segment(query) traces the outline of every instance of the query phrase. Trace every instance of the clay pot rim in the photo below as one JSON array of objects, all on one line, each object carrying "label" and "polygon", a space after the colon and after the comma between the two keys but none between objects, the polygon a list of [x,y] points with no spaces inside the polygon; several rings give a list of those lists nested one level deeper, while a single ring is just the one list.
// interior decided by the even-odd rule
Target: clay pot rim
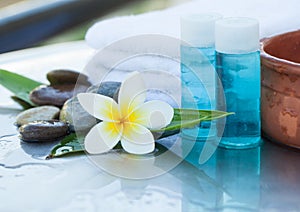
[{"label": "clay pot rim", "polygon": [[[273,39],[289,34],[300,33],[300,30],[295,30],[297,31],[293,31],[265,38],[261,39],[260,43],[261,55],[261,63],[266,66],[277,72],[281,73],[297,75],[300,76],[300,63],[294,62],[284,59],[276,57],[272,55],[271,55],[264,50],[264,47],[270,43]],[[290,67],[287,69],[282,67],[286,66],[287,65]]]}]

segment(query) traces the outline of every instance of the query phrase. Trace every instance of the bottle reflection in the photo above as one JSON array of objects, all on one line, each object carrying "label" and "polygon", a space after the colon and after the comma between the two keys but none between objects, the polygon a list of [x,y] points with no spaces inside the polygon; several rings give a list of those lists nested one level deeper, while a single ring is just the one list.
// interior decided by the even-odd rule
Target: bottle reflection
[{"label": "bottle reflection", "polygon": [[[193,188],[198,192],[201,191],[201,195],[194,196],[190,195],[189,201],[183,205],[185,205],[184,209],[192,210],[202,205],[201,208],[209,209],[232,210],[255,210],[259,208],[260,202],[260,180],[261,169],[260,165],[261,159],[261,151],[260,147],[242,150],[233,150],[218,148],[216,151],[206,163],[202,164],[199,163],[199,158],[205,142],[194,142],[194,146],[188,150],[191,150],[184,159],[198,169],[202,171],[214,181],[214,184],[206,182],[201,182]],[[182,139],[182,149],[185,150],[184,147],[192,141]],[[191,193],[191,189],[184,189],[187,193]]]},{"label": "bottle reflection", "polygon": [[[197,172],[197,175],[190,176],[198,180],[193,182],[193,186],[191,187],[184,185],[182,189],[183,194],[186,198],[182,206],[182,211],[203,211],[215,208],[217,202],[218,193],[224,192],[221,184],[215,180],[216,178],[216,154],[213,154],[204,164],[200,164],[199,159],[204,146],[206,142],[196,142],[189,139],[183,136],[181,148],[182,148],[182,152],[185,157],[185,161],[192,165]],[[202,176],[198,175],[201,171]],[[192,182],[191,180],[188,181]]]},{"label": "bottle reflection", "polygon": [[260,147],[244,150],[231,150],[219,148],[216,153],[216,179],[222,186],[226,192],[219,193],[217,199],[217,203],[216,207],[219,208],[237,210],[241,210],[245,209],[249,210],[254,209],[254,210],[259,208],[260,198],[260,173],[261,151]]},{"label": "bottle reflection", "polygon": [[182,155],[186,161],[199,169],[205,169],[208,173],[210,176],[214,177],[215,175],[215,168],[211,168],[216,166],[216,154],[212,154],[205,163],[201,164],[199,160],[200,160],[200,156],[206,143],[207,142],[212,142],[211,140],[207,140],[206,142],[201,142],[190,140],[191,139],[184,137],[186,136],[181,136],[181,143]]}]

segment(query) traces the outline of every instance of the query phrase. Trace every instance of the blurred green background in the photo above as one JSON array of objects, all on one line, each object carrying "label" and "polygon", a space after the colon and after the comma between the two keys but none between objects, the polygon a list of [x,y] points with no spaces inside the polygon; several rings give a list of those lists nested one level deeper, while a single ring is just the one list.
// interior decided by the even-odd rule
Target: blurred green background
[{"label": "blurred green background", "polygon": [[122,16],[134,14],[139,14],[155,10],[160,10],[189,1],[190,0],[148,0],[144,1],[136,2],[128,4],[124,7],[120,8],[109,14],[93,21],[82,25],[81,26],[66,32],[58,36],[56,36],[50,39],[43,43],[44,45],[54,43],[69,41],[80,40],[84,39],[85,34],[88,28],[94,24],[95,22],[113,17],[120,16]]},{"label": "blurred green background", "polygon": [[[85,34],[88,28],[92,26],[96,22],[113,17],[120,16],[130,15],[135,14],[139,14],[155,10],[160,10],[176,5],[187,2],[191,0],[138,0],[138,1],[130,3],[117,9],[110,13],[102,17],[81,25],[79,27],[73,28],[49,39],[39,44],[40,45],[46,45],[56,43],[71,41],[80,40],[84,39]],[[21,2],[21,0],[0,0],[0,8],[9,6],[15,3]],[[60,0],[63,1],[68,1],[66,0]],[[44,0],[39,0],[42,1]],[[81,0],[84,1],[86,0]]]}]

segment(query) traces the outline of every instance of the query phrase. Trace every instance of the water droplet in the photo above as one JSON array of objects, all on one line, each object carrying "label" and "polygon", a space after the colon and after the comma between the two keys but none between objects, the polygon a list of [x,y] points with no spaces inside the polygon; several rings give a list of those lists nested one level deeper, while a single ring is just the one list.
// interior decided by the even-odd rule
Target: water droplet
[{"label": "water droplet", "polygon": [[59,154],[69,152],[73,150],[73,148],[72,147],[68,147],[64,146],[65,147],[62,147],[56,150],[56,153]]}]

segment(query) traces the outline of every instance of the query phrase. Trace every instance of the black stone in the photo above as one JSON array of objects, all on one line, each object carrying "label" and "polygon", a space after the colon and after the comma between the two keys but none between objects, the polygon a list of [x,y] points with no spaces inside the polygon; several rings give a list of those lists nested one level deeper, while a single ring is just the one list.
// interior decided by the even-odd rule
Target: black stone
[{"label": "black stone", "polygon": [[54,141],[59,139],[62,138],[68,134],[69,130],[68,126],[66,123],[55,120],[50,120],[48,121],[37,121],[33,122],[23,125],[19,128],[20,136],[23,141],[30,142],[39,142]]},{"label": "black stone", "polygon": [[30,100],[37,105],[41,106],[42,105],[52,105],[60,107],[62,107],[64,103],[75,95],[79,93],[85,92],[87,90],[88,86],[84,85],[80,85],[68,84],[64,84],[60,85],[56,85],[50,86],[42,85],[31,91],[30,96]]},{"label": "black stone", "polygon": [[101,84],[91,86],[87,91],[87,92],[96,93],[113,98],[117,95],[114,95],[117,93],[120,88],[121,84],[121,82],[107,81],[105,82],[99,83]]},{"label": "black stone", "polygon": [[47,78],[51,85],[73,84],[79,84],[86,85],[90,86],[91,84],[89,81],[87,76],[78,72],[70,70],[66,70],[62,69],[60,70],[54,70],[47,73]]}]

